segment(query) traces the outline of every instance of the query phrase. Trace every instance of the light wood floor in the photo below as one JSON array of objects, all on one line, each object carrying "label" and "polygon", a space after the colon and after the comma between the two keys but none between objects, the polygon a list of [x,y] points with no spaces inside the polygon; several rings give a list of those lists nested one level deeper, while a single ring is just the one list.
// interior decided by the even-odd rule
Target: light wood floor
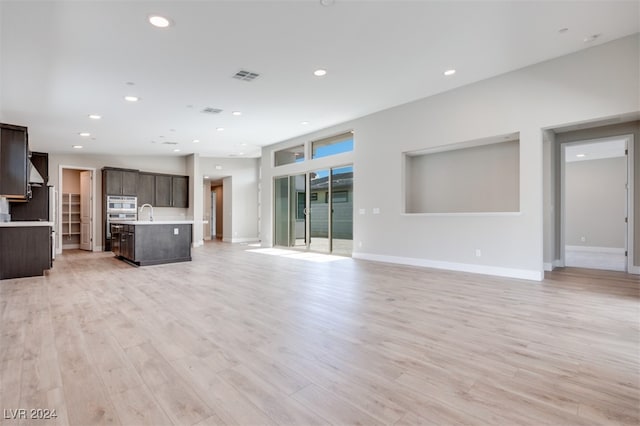
[{"label": "light wood floor", "polygon": [[[359,261],[347,258],[331,262],[318,262],[247,252],[248,246],[212,242],[194,251],[194,262],[134,268],[105,253],[68,252],[56,259],[54,270],[46,277],[0,281],[0,408],[4,409],[2,425],[33,424],[217,425],[414,424],[471,424],[528,425],[639,424],[640,373],[639,284],[637,277],[613,272],[587,272],[571,268],[552,273],[542,283]],[[8,410],[25,409],[56,409],[57,421],[5,419]]]}]

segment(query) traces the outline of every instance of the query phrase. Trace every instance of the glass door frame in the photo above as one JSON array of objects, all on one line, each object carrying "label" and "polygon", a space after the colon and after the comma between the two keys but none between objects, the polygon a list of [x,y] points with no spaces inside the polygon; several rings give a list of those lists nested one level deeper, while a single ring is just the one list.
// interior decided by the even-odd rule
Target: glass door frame
[{"label": "glass door frame", "polygon": [[[333,215],[334,211],[333,188],[333,174],[334,170],[350,167],[353,169],[353,163],[339,165],[332,165],[322,168],[315,168],[299,173],[274,176],[272,181],[273,187],[273,245],[295,249],[301,249],[303,246],[296,246],[295,224],[291,220],[296,220],[299,207],[298,202],[298,191],[291,191],[292,180],[301,175],[305,175],[305,205],[303,209],[303,213],[305,224],[305,233],[304,237],[305,241],[304,249],[308,251],[314,251],[311,246],[312,242],[311,227],[313,214],[311,201],[312,187],[312,174],[327,171],[327,190],[326,194],[327,216],[327,228],[328,254],[333,253],[334,246],[333,241]],[[282,222],[282,218],[278,215],[283,213],[278,211],[279,201],[276,197],[283,194],[277,188],[279,180],[287,178],[287,204],[289,207],[287,211],[287,245],[285,246],[277,243],[283,239],[277,235],[280,228],[277,222]],[[353,230],[353,203],[352,205],[351,226]],[[293,193],[296,193],[294,201],[290,199]],[[353,194],[353,179],[351,185],[351,194]],[[292,239],[292,231],[294,234]]]}]

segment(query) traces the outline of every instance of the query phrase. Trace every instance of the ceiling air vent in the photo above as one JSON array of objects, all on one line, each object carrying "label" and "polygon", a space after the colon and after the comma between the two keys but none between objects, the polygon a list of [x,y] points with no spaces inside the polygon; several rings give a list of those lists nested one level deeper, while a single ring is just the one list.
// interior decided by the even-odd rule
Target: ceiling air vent
[{"label": "ceiling air vent", "polygon": [[244,70],[240,70],[232,77],[239,80],[250,82],[251,81],[252,81],[258,77],[259,77],[259,74],[257,73],[252,72]]},{"label": "ceiling air vent", "polygon": [[162,143],[162,144],[167,145],[176,145],[179,143],[177,142],[165,141],[163,142]]},{"label": "ceiling air vent", "polygon": [[218,114],[222,112],[223,110],[218,108],[206,107],[200,112],[207,114]]}]

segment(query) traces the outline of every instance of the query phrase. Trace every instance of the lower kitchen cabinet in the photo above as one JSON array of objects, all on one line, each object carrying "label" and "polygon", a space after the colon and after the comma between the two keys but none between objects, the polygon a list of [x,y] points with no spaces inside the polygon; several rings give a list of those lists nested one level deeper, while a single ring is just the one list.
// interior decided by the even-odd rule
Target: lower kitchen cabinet
[{"label": "lower kitchen cabinet", "polygon": [[52,264],[52,252],[51,227],[47,226],[12,226],[8,227],[0,226],[0,279],[18,278],[44,275],[44,271],[51,268]]},{"label": "lower kitchen cabinet", "polygon": [[191,261],[192,225],[188,223],[162,223],[144,222],[146,223],[129,224],[117,223],[111,224],[112,244],[112,250],[116,256],[140,266],[187,261]]}]

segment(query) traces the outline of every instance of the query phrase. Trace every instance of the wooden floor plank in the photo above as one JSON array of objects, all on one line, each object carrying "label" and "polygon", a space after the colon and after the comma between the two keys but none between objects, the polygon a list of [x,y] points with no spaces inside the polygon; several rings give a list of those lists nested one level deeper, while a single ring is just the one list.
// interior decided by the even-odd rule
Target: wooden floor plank
[{"label": "wooden floor plank", "polygon": [[0,281],[0,409],[55,408],[59,416],[56,421],[0,419],[0,425],[37,424],[47,425],[150,424],[158,425],[397,424],[638,425],[640,421],[640,279],[624,273],[565,268],[546,274],[543,282],[536,282],[363,261],[345,258],[325,263],[248,251],[246,245],[212,242],[193,250],[193,262],[134,268],[108,254],[71,250],[56,258],[54,267],[46,276]]}]

